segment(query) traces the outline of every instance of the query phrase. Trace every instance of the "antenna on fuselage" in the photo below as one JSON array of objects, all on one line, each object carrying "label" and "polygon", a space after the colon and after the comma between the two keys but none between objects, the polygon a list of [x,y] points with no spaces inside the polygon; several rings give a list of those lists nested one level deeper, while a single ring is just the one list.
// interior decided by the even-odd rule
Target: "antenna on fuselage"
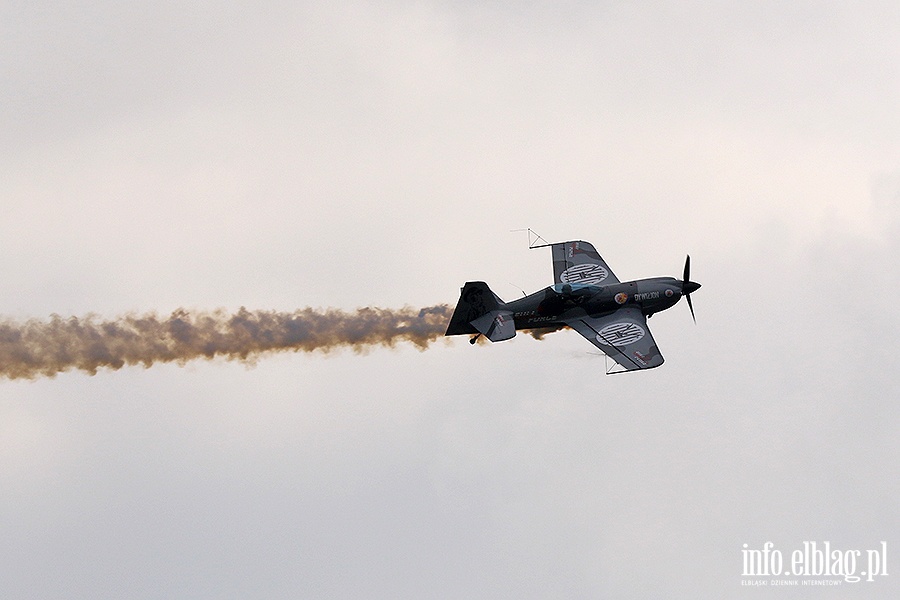
[{"label": "antenna on fuselage", "polygon": [[523,288],[510,282],[509,285],[510,285],[521,291],[523,297],[527,296],[527,295]]}]

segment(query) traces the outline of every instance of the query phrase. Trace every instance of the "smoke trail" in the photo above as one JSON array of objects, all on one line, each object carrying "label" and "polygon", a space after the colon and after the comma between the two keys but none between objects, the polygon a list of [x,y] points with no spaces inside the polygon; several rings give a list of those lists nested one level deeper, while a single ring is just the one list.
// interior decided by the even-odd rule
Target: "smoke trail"
[{"label": "smoke trail", "polygon": [[33,379],[75,369],[95,374],[101,366],[115,370],[127,365],[141,365],[148,367],[157,362],[176,362],[180,364],[198,358],[222,357],[251,362],[264,353],[280,351],[326,351],[348,346],[358,352],[375,345],[393,346],[400,341],[409,341],[422,350],[445,332],[452,310],[449,305],[438,305],[420,309],[406,308],[395,310],[375,308],[362,308],[352,312],[331,309],[320,311],[308,308],[293,312],[251,311],[242,308],[232,315],[224,311],[192,312],[179,309],[166,318],[159,318],[155,314],[129,315],[105,322],[94,316],[65,319],[55,315],[48,321],[0,322],[0,377]]}]

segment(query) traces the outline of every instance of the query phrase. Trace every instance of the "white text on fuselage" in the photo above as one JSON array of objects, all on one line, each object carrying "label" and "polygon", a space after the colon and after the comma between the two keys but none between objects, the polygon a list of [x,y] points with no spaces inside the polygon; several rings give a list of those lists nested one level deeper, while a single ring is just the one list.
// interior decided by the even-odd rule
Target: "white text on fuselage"
[{"label": "white text on fuselage", "polygon": [[535,311],[520,311],[513,314],[514,319],[523,319],[529,322],[543,322],[550,321],[555,318],[551,316],[538,316],[538,313]]},{"label": "white text on fuselage", "polygon": [[633,295],[634,300],[639,302],[645,300],[658,299],[661,294],[657,291],[651,291],[653,292],[637,293]]}]

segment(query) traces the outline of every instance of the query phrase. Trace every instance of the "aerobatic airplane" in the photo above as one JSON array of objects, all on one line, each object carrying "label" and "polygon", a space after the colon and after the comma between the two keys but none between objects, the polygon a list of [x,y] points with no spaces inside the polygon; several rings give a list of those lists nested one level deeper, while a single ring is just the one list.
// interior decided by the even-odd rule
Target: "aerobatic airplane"
[{"label": "aerobatic airplane", "polygon": [[482,334],[492,342],[507,340],[517,335],[515,330],[569,327],[574,329],[618,364],[610,373],[648,369],[660,366],[664,360],[647,326],[647,318],[676,304],[684,296],[694,317],[690,294],[700,288],[700,284],[690,280],[690,255],[686,258],[682,280],[664,276],[621,283],[591,244],[583,241],[570,241],[533,247],[551,247],[555,284],[522,298],[506,303],[494,294],[484,282],[467,282],[461,290],[461,295],[445,335],[475,334],[470,340],[473,345]]}]

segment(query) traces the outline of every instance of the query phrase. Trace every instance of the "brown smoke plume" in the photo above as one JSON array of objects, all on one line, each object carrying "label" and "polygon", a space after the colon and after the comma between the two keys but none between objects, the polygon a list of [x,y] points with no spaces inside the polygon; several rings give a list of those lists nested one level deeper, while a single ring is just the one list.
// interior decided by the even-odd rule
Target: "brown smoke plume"
[{"label": "brown smoke plume", "polygon": [[129,315],[113,320],[103,321],[94,316],[67,319],[54,315],[47,321],[30,320],[23,323],[0,321],[0,377],[12,379],[31,379],[75,369],[95,374],[101,366],[115,370],[127,365],[141,365],[148,367],[157,362],[176,362],[180,364],[198,358],[222,357],[250,362],[264,353],[282,351],[327,351],[346,346],[359,352],[376,345],[393,347],[398,341],[410,341],[422,351],[445,332],[452,310],[449,305],[436,305],[420,309],[406,308],[395,310],[376,308],[362,308],[352,312],[330,309],[322,311],[306,308],[294,312],[252,311],[242,308],[232,315],[224,311],[194,312],[179,309],[166,318],[159,318],[155,314]]}]

